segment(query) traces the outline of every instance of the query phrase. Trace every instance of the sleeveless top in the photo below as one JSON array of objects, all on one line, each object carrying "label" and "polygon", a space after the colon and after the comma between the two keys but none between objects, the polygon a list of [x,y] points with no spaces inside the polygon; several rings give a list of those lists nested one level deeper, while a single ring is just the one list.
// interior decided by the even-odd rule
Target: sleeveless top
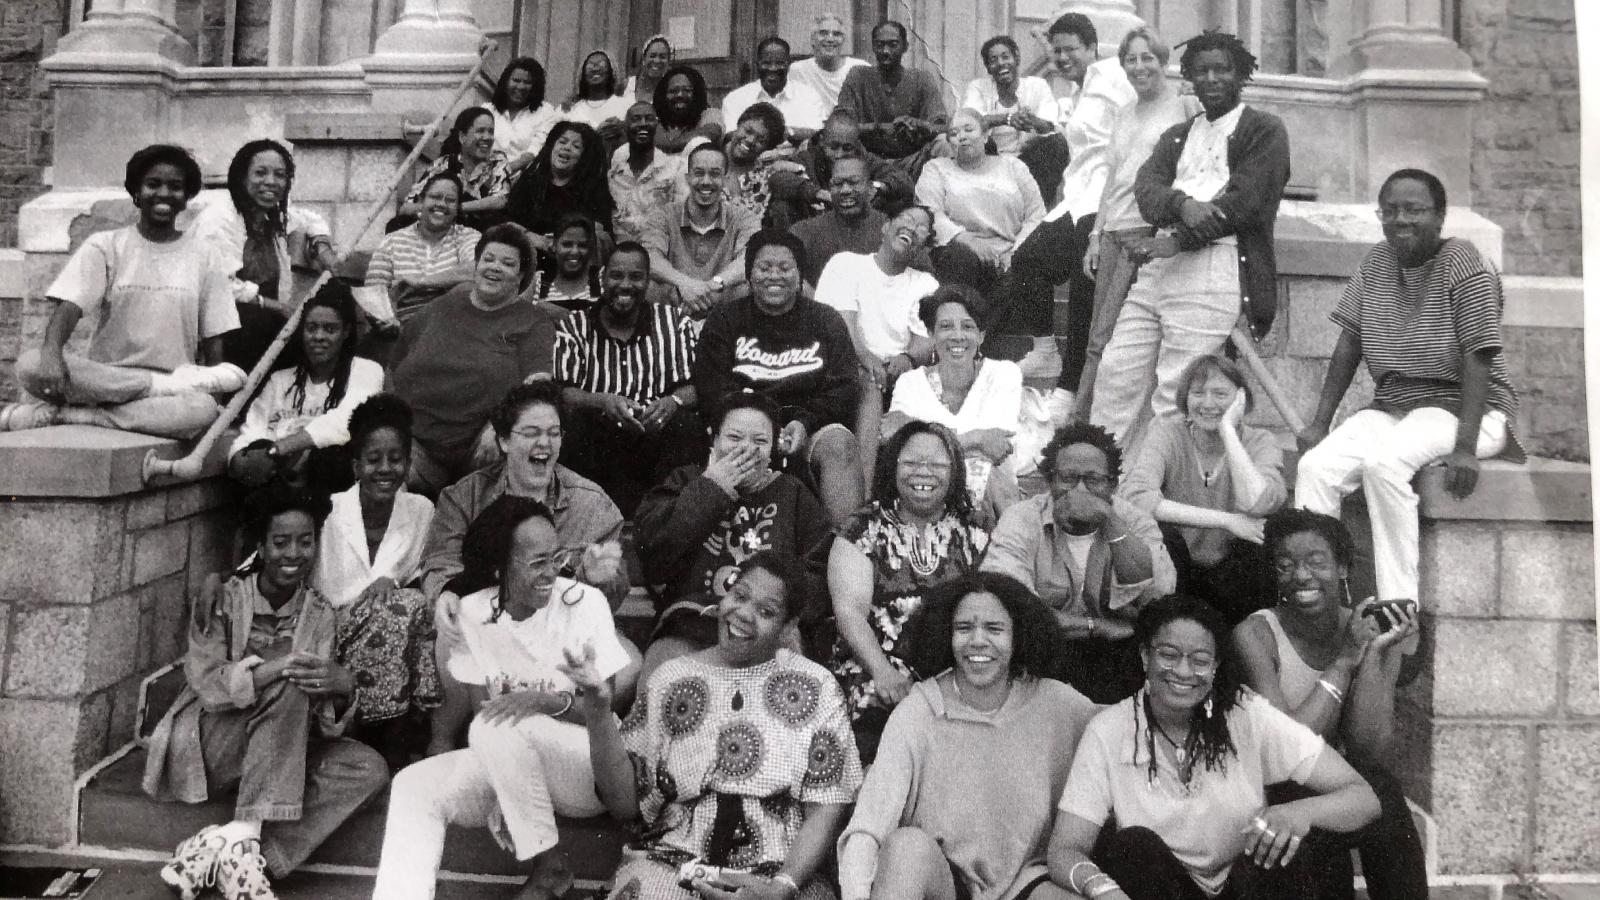
[{"label": "sleeveless top", "polygon": [[1274,611],[1269,608],[1252,612],[1249,618],[1259,618],[1267,623],[1276,645],[1279,662],[1280,689],[1288,706],[1295,707],[1305,701],[1316,687],[1323,674],[1322,670],[1313,668],[1304,661],[1283,629]]}]

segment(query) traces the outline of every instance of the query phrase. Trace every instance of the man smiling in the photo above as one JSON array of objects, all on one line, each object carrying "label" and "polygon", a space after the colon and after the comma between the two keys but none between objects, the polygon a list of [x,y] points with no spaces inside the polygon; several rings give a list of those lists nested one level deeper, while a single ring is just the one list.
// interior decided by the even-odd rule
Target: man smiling
[{"label": "man smiling", "polygon": [[562,321],[556,333],[553,366],[569,411],[565,423],[567,438],[563,443],[563,463],[602,486],[625,515],[631,517],[645,491],[678,466],[700,461],[706,451],[704,428],[695,413],[696,393],[690,381],[696,339],[689,319],[674,306],[646,301],[651,257],[641,245],[627,240],[616,247],[605,265],[599,309],[579,311]]},{"label": "man smiling", "polygon": [[712,307],[742,292],[745,280],[743,256],[747,241],[760,227],[759,221],[744,207],[724,202],[723,184],[728,164],[726,152],[713,144],[703,144],[688,153],[688,197],[667,207],[663,214],[650,218],[639,239],[651,255],[650,273],[653,280],[676,290],[677,301],[688,315],[702,318]]},{"label": "man smiling", "polygon": [[786,124],[786,136],[792,143],[799,144],[819,130],[827,113],[822,99],[812,87],[791,79],[791,52],[789,44],[779,36],[768,36],[758,44],[756,54],[757,80],[731,91],[723,100],[722,111],[724,123],[737,123],[746,109],[758,102],[770,103],[782,113]]},{"label": "man smiling", "polygon": [[846,34],[844,21],[834,13],[823,13],[816,16],[811,37],[812,57],[792,64],[789,74],[790,79],[813,89],[823,101],[825,112],[830,113],[837,104],[843,83],[851,70],[868,64],[863,60],[844,55]]},{"label": "man smiling", "polygon": [[904,67],[903,58],[908,48],[908,34],[901,22],[883,21],[873,29],[872,40],[876,66],[853,68],[841,88],[838,109],[852,114],[862,127],[861,138],[867,149],[881,156],[894,159],[914,158],[920,168],[921,151],[947,127],[948,119],[939,81],[932,73]]}]

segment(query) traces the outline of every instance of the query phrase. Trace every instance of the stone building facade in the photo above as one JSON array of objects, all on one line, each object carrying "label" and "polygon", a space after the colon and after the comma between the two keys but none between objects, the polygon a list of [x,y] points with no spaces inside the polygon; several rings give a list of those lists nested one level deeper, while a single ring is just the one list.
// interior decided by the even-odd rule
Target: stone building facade
[{"label": "stone building facade", "polygon": [[38,64],[53,52],[69,12],[65,0],[8,0],[0,5],[0,248],[17,245],[16,218],[21,205],[44,191],[44,177],[52,155],[53,114],[48,83]]}]

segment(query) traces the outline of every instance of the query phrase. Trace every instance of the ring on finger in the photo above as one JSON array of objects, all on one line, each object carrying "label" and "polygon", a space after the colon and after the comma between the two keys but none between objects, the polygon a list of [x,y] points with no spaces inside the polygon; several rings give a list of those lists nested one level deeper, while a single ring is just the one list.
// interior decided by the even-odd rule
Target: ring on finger
[{"label": "ring on finger", "polygon": [[1252,825],[1255,829],[1265,832],[1269,830],[1269,823],[1263,818],[1258,816],[1253,820]]}]

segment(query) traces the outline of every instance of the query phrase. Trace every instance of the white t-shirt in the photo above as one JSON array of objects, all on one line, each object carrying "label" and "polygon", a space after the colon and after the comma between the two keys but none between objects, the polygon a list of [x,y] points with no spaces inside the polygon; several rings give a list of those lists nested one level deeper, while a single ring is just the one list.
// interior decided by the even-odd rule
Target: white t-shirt
[{"label": "white t-shirt", "polygon": [[784,117],[787,129],[820,129],[829,111],[819,93],[809,85],[791,79],[777,96],[768,95],[759,81],[751,82],[733,90],[726,95],[721,105],[725,127],[731,129],[735,127],[740,116],[751,106],[758,102],[766,102],[777,108]]},{"label": "white t-shirt", "polygon": [[1077,586],[1080,599],[1085,588],[1087,563],[1096,539],[1096,533],[1092,532],[1082,535],[1077,535],[1061,531],[1067,549],[1069,566],[1074,582]]},{"label": "white t-shirt", "polygon": [[1114,814],[1119,828],[1146,827],[1157,833],[1208,896],[1219,894],[1233,864],[1244,850],[1248,823],[1265,805],[1265,785],[1290,780],[1303,784],[1327,746],[1322,738],[1248,689],[1228,715],[1229,731],[1238,753],[1221,772],[1197,765],[1186,788],[1166,755],[1157,750],[1157,780],[1149,781],[1148,723],[1143,710],[1143,691],[1100,713],[1088,726],[1079,745],[1058,809],[1092,823],[1103,823]]},{"label": "white t-shirt", "polygon": [[824,71],[816,62],[814,57],[792,63],[790,69],[789,76],[791,83],[801,83],[813,89],[820,97],[824,105],[825,115],[831,112],[837,104],[842,86],[850,70],[858,66],[869,65],[866,61],[851,57],[843,58],[838,69],[833,72]]},{"label": "white t-shirt", "polygon": [[520,690],[538,689],[550,692],[573,691],[576,685],[558,668],[565,662],[564,650],[580,655],[586,643],[593,643],[599,675],[608,678],[625,668],[630,660],[617,638],[608,599],[596,588],[562,577],[556,579],[549,603],[521,622],[515,621],[507,611],[491,622],[499,589],[496,585],[461,599],[460,620],[465,646],[452,653],[447,669],[461,683],[489,686],[491,695]]},{"label": "white t-shirt", "polygon": [[534,110],[520,109],[509,115],[490,107],[495,123],[494,149],[505,154],[508,159],[514,159],[524,153],[539,154],[552,127],[563,118],[558,107],[547,101]]},{"label": "white t-shirt", "polygon": [[624,120],[628,110],[635,101],[628,95],[610,97],[598,103],[584,99],[575,100],[570,109],[563,109],[560,115],[561,120],[586,124],[597,129],[608,119]]},{"label": "white t-shirt", "polygon": [[[1019,79],[1016,91],[1017,102],[1009,107],[1000,102],[997,86],[991,76],[982,76],[969,82],[962,105],[985,115],[1019,110],[1030,112],[1049,122],[1056,122],[1060,116],[1055,96],[1049,84],[1042,77],[1024,76]],[[997,125],[990,129],[990,135],[999,153],[1012,154],[1019,153],[1023,145],[1038,135],[1032,132],[1024,133],[1009,125]]]},{"label": "white t-shirt", "polygon": [[814,298],[842,313],[854,313],[863,343],[870,352],[883,359],[907,351],[912,335],[927,337],[927,329],[917,314],[920,301],[938,288],[938,281],[929,273],[909,268],[897,275],[887,275],[879,267],[873,255],[841,251],[830,259],[819,277]]},{"label": "white t-shirt", "polygon": [[240,327],[228,280],[229,273],[218,250],[189,231],[170,243],[154,243],[142,237],[134,226],[91,234],[71,256],[46,293],[50,297],[72,303],[82,311],[84,321],[94,329],[87,356],[100,363],[166,372],[197,362],[199,342]]}]

